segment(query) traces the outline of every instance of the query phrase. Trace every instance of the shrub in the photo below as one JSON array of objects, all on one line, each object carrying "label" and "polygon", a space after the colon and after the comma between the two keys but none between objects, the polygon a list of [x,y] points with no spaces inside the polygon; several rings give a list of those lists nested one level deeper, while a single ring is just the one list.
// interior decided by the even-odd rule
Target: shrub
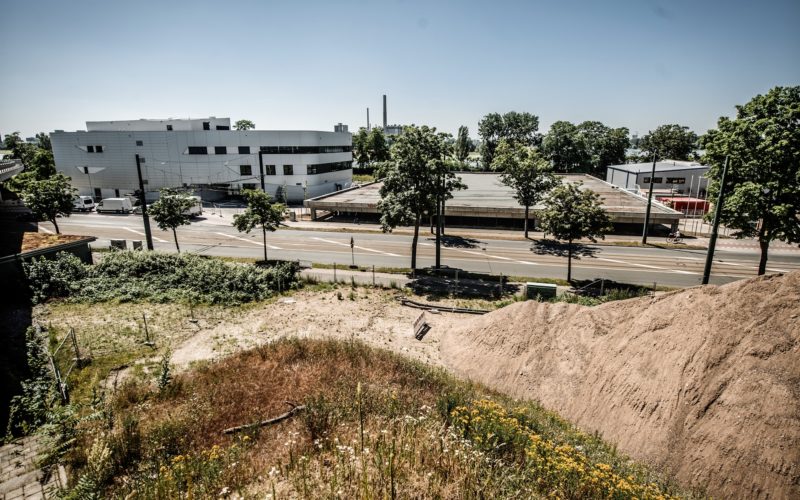
[{"label": "shrub", "polygon": [[57,297],[68,297],[79,290],[79,282],[87,276],[86,267],[79,258],[72,254],[64,252],[59,252],[54,260],[41,257],[22,264],[33,295],[32,299],[34,303],[42,302],[48,298]]}]

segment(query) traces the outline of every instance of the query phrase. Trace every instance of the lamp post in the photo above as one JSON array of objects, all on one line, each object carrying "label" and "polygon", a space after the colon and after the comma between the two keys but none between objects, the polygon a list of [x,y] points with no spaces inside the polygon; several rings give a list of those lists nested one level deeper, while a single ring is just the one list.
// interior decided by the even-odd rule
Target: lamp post
[{"label": "lamp post", "polygon": [[145,232],[147,248],[152,251],[154,249],[147,210],[147,206],[143,180],[142,177],[140,162],[140,157],[137,153],[135,157],[139,184],[139,195],[142,208],[142,215]]},{"label": "lamp post", "polygon": [[642,245],[646,245],[647,241],[647,235],[648,231],[652,200],[653,188],[656,167],[657,153],[658,152],[654,152],[653,157],[653,162],[649,186],[647,203],[645,217],[642,239]]}]

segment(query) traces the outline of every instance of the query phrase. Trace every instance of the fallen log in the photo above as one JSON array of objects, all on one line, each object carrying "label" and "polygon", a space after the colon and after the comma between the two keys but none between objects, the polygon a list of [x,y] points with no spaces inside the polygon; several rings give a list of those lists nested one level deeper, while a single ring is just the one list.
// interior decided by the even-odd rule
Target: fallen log
[{"label": "fallen log", "polygon": [[243,425],[233,427],[225,429],[221,432],[224,434],[230,434],[251,429],[275,424],[287,419],[306,409],[306,405],[300,405],[298,406],[293,406],[288,412],[270,419]]}]

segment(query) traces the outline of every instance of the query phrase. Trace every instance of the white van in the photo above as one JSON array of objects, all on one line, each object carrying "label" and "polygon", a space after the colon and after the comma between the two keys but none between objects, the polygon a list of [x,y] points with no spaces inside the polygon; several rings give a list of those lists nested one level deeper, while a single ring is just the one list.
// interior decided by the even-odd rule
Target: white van
[{"label": "white van", "polygon": [[96,211],[99,213],[107,213],[111,212],[116,213],[132,213],[133,208],[129,198],[105,198],[96,207]]},{"label": "white van", "polygon": [[92,197],[88,196],[76,196],[73,201],[73,210],[83,212],[92,211],[96,205]]},{"label": "white van", "polygon": [[202,215],[203,210],[202,200],[200,196],[190,196],[194,204],[184,213],[193,217],[196,216]]}]

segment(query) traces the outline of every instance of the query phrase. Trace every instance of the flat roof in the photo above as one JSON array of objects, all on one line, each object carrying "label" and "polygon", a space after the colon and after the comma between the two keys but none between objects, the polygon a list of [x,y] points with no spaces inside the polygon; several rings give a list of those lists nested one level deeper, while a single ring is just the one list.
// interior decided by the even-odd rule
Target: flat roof
[{"label": "flat roof", "polygon": [[[656,172],[678,171],[685,170],[706,170],[711,167],[695,162],[669,160],[656,162]],[[615,165],[611,165],[606,168],[633,173],[648,173],[652,171],[653,162],[646,162],[642,163],[636,163]]]},{"label": "flat roof", "polygon": [[[447,201],[445,214],[451,216],[512,218],[519,219],[524,218],[524,207],[513,198],[513,190],[501,182],[499,173],[456,173],[469,188],[454,192],[454,198]],[[590,189],[600,196],[604,208],[615,222],[635,222],[643,219],[646,208],[646,198],[619,188],[597,178],[584,174],[558,174],[563,182],[580,182],[585,189]],[[329,211],[373,213],[378,213],[377,206],[380,196],[381,182],[375,182],[361,187],[333,193],[308,200],[304,204],[310,208]],[[657,220],[672,220],[680,217],[681,213],[654,201],[651,210],[651,217]],[[531,208],[534,212],[543,206],[538,205]]]}]

